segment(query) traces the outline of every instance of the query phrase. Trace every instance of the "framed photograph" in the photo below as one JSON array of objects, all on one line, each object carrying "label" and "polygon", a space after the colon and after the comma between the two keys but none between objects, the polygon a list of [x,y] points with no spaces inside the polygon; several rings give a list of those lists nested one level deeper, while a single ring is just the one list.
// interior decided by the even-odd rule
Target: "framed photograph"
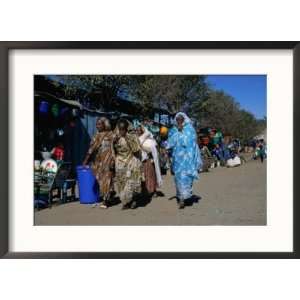
[{"label": "framed photograph", "polygon": [[298,42],[0,42],[1,149],[0,256],[4,258],[300,258],[299,239],[298,168],[299,131],[300,63],[300,47]]}]

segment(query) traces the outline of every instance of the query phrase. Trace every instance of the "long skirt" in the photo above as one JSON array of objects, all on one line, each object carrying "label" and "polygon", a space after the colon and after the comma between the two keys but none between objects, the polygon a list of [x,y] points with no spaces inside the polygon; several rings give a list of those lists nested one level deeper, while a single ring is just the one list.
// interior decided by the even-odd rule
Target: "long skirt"
[{"label": "long skirt", "polygon": [[180,174],[182,173],[178,173],[176,174],[175,175],[176,194],[176,195],[179,200],[183,200],[188,199],[191,197],[192,197],[192,189],[194,178],[193,176],[185,175]]},{"label": "long skirt", "polygon": [[106,200],[109,198],[109,195],[113,188],[113,172],[109,169],[109,165],[105,168],[97,168],[97,165],[92,165],[92,169],[98,183],[99,187],[100,194],[103,199]]},{"label": "long skirt", "polygon": [[145,178],[145,186],[148,193],[153,193],[156,191],[157,183],[155,169],[154,163],[149,159],[148,159],[143,162],[143,170]]},{"label": "long skirt", "polygon": [[129,204],[134,198],[136,196],[141,192],[141,181],[142,177],[141,162],[134,156],[128,164],[118,161],[116,162],[115,185],[115,190],[121,201],[123,205]]}]

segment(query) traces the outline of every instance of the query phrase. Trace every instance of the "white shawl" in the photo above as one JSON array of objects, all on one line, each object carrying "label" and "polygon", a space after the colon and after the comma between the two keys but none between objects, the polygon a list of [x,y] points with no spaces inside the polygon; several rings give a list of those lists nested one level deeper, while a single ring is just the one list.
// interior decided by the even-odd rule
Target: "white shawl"
[{"label": "white shawl", "polygon": [[142,149],[142,159],[144,160],[148,156],[147,153],[152,153],[152,155],[154,162],[156,176],[158,188],[162,185],[162,179],[161,175],[159,162],[157,148],[156,149],[157,144],[152,134],[147,128],[143,127],[144,133],[140,136],[139,137],[140,144]]}]

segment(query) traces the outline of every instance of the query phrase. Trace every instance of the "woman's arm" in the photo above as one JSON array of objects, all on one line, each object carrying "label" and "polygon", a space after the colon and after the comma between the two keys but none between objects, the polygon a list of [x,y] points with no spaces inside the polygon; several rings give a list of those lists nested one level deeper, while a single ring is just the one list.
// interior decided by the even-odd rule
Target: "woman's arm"
[{"label": "woman's arm", "polygon": [[126,134],[125,139],[129,147],[133,153],[136,153],[140,151],[141,150],[140,145],[138,139],[135,135],[130,134]]},{"label": "woman's arm", "polygon": [[140,139],[140,145],[142,146],[144,142],[145,142],[147,138],[153,138],[153,136],[151,132],[146,128],[144,126],[144,133],[140,136],[139,141]]},{"label": "woman's arm", "polygon": [[89,148],[82,164],[85,165],[87,165],[92,154],[95,150],[96,146],[96,136],[94,136],[91,141],[89,147]]}]

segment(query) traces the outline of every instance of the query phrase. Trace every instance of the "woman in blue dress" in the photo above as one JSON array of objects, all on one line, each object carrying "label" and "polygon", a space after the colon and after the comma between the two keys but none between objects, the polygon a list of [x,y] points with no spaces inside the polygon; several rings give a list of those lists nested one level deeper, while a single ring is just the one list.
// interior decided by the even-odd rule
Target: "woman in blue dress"
[{"label": "woman in blue dress", "polygon": [[192,192],[193,181],[199,178],[199,171],[202,165],[202,161],[200,151],[197,142],[197,135],[195,130],[192,125],[192,122],[184,112],[178,112],[175,117],[175,125],[169,132],[167,147],[172,151],[172,172],[174,176],[176,188],[176,195],[179,204],[179,208],[184,208],[185,200],[191,198]]}]

